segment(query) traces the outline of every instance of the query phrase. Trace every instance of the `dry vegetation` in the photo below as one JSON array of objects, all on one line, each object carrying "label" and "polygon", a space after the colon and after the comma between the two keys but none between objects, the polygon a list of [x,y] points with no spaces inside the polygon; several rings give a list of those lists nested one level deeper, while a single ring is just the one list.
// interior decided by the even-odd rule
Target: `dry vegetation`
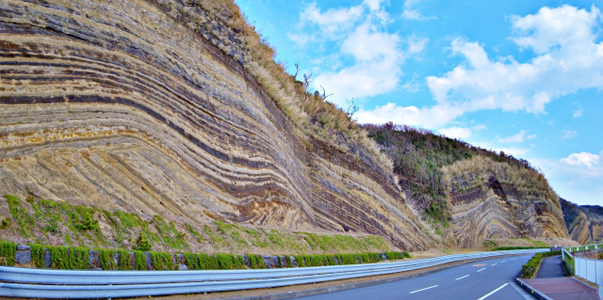
[{"label": "dry vegetation", "polygon": [[300,131],[340,150],[363,159],[371,161],[375,157],[387,170],[391,170],[391,162],[386,156],[381,154],[375,142],[367,137],[366,131],[361,128],[348,114],[331,103],[325,101],[325,96],[318,93],[308,93],[308,81],[302,82],[287,73],[285,63],[275,61],[276,52],[267,42],[247,21],[233,0],[186,0],[182,1],[164,0],[148,0],[154,3],[169,15],[183,23],[189,28],[196,32],[218,47],[225,53],[243,65],[246,70],[255,77],[269,95],[277,104],[285,114]]},{"label": "dry vegetation", "polygon": [[502,152],[496,152],[476,147],[461,141],[434,134],[428,130],[388,123],[383,125],[365,125],[364,127],[368,132],[369,136],[375,140],[392,160],[394,165],[394,172],[398,177],[398,182],[412,204],[418,208],[426,219],[434,225],[436,233],[442,233],[441,229],[448,228],[449,213],[447,200],[449,192],[456,192],[476,187],[482,187],[491,175],[495,175],[499,181],[513,186],[520,192],[526,195],[537,193],[544,195],[553,199],[557,199],[555,192],[551,189],[545,177],[537,171],[525,160],[515,158]]}]

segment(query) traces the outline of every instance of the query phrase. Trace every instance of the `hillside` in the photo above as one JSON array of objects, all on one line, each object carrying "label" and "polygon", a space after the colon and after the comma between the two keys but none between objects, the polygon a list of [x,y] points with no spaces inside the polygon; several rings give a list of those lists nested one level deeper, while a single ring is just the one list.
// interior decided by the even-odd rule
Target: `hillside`
[{"label": "hillside", "polygon": [[512,156],[479,148],[460,141],[436,135],[427,130],[395,125],[389,123],[384,125],[365,125],[370,137],[380,144],[383,150],[393,161],[398,183],[406,194],[408,201],[423,217],[427,225],[435,229],[433,238],[442,242],[463,247],[481,247],[485,241],[495,239],[532,238],[549,239],[568,239],[568,234],[563,222],[563,216],[558,198],[542,174],[533,169],[527,161],[516,159]]},{"label": "hillside", "polygon": [[[121,0],[108,2],[51,0],[47,1],[7,0],[0,2],[0,61],[2,72],[0,91],[0,194],[10,194],[22,199],[51,199],[59,203],[78,204],[97,211],[87,215],[91,221],[111,226],[111,219],[98,211],[133,213],[140,217],[144,224],[157,224],[157,215],[168,224],[194,224],[197,228],[222,222],[286,231],[371,234],[380,236],[398,249],[417,250],[429,248],[433,243],[424,233],[394,179],[389,161],[359,127],[344,113],[318,95],[306,93],[305,84],[286,74],[282,65],[274,63],[274,52],[244,19],[232,1],[187,1]],[[26,234],[15,216],[26,210],[28,214],[42,214],[24,200],[22,209],[13,210],[5,198],[0,203],[0,216],[11,223],[0,230],[1,236],[19,242],[66,243],[66,237],[53,231],[40,230]],[[129,247],[115,235],[111,242],[114,247]],[[91,240],[71,236],[71,243],[78,244]]]},{"label": "hillside", "polygon": [[577,205],[560,197],[560,201],[564,216],[564,221],[571,238],[581,244],[591,243],[603,239],[603,207],[599,206],[584,205],[582,206]]}]

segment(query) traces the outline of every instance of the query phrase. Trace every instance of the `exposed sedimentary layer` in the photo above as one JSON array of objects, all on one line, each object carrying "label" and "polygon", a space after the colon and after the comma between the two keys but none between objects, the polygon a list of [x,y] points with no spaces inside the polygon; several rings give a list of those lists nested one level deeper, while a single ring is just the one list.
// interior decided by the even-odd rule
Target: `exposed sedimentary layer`
[{"label": "exposed sedimentary layer", "polygon": [[374,160],[356,158],[300,134],[259,85],[240,64],[199,36],[165,15],[155,6],[145,1],[28,1],[4,0],[0,5],[0,192],[24,196],[30,193],[40,197],[108,208],[118,208],[144,214],[202,222],[214,219],[299,230],[358,231],[383,235],[400,247],[412,250],[425,248],[430,243],[420,230],[394,182]]},{"label": "exposed sedimentary layer", "polygon": [[572,240],[576,241],[581,244],[585,244],[601,240],[603,237],[603,208],[599,206],[592,206],[588,205],[582,206],[577,205],[564,199],[560,199],[564,215],[565,223]]},{"label": "exposed sedimentary layer", "polygon": [[[510,183],[499,182],[509,175],[499,170],[495,171],[468,173],[463,176],[452,176],[450,184],[450,205],[454,236],[458,245],[469,248],[481,246],[482,241],[486,239],[506,239],[526,237],[533,238],[568,238],[567,230],[563,225],[563,214],[558,200],[553,194],[533,188],[527,190]],[[493,166],[498,163],[490,162]],[[459,167],[454,165],[449,168]],[[474,159],[473,163],[478,163]]]}]

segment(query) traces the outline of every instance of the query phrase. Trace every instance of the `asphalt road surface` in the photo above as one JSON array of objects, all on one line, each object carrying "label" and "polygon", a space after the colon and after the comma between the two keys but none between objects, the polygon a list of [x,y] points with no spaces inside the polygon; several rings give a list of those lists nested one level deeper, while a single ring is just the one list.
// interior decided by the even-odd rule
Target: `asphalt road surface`
[{"label": "asphalt road surface", "polygon": [[326,299],[333,300],[344,300],[350,299],[369,300],[373,299],[382,300],[440,299],[459,300],[514,300],[535,299],[518,286],[515,282],[515,278],[519,276],[522,267],[533,255],[493,259],[470,263],[433,273],[423,276],[389,283],[337,292],[302,298],[299,299],[310,300]]}]

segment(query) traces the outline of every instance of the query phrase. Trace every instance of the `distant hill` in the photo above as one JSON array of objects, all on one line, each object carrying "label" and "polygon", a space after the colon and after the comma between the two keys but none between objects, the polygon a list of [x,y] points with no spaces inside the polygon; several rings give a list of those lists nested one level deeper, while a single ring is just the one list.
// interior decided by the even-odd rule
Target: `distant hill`
[{"label": "distant hill", "polygon": [[580,206],[564,199],[560,197],[560,201],[564,216],[564,221],[571,238],[581,244],[585,244],[603,239],[603,207],[595,205],[586,205]]}]

